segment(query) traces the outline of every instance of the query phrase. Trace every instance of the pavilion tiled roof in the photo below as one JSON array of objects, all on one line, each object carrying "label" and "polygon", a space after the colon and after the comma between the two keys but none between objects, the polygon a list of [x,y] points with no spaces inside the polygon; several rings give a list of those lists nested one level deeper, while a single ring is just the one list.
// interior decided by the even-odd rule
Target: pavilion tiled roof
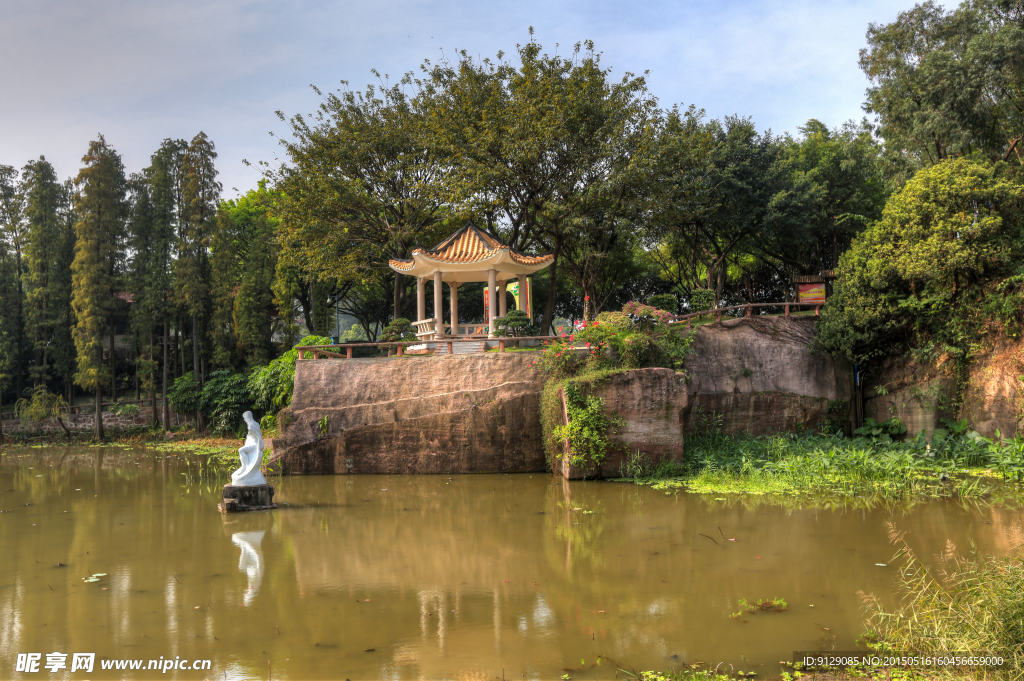
[{"label": "pavilion tiled roof", "polygon": [[[491,236],[483,232],[470,222],[433,248],[429,249],[414,249],[413,256],[419,255],[438,263],[460,264],[465,265],[489,260],[503,251],[507,251],[510,260],[520,265],[531,267],[550,262],[555,257],[551,254],[540,256],[530,256],[519,253]],[[417,264],[415,259],[394,259],[389,261],[390,266],[397,271],[409,271]]]}]

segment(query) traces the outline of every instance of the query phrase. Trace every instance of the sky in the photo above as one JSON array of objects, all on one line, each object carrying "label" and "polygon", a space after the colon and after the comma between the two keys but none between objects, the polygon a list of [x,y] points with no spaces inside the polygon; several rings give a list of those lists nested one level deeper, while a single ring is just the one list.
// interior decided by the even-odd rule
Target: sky
[{"label": "sky", "polygon": [[664,107],[695,104],[713,118],[736,114],[751,117],[759,128],[798,135],[797,127],[814,117],[831,127],[865,116],[861,107],[868,82],[856,64],[869,23],[887,23],[914,4],[911,0],[738,0],[655,2],[516,0],[429,2],[421,0],[158,0],[0,0],[0,163],[19,167],[43,154],[63,178],[76,175],[89,142],[101,134],[121,153],[127,172],[139,172],[165,137],[190,139],[201,130],[215,142],[224,199],[254,188],[261,175],[256,161],[280,162],[278,135],[287,135],[287,127],[274,113],[311,113],[321,101],[309,85],[329,92],[347,81],[357,89],[376,81],[372,68],[394,80],[429,59],[435,62],[464,48],[472,55],[492,58],[530,40],[529,27],[545,52],[567,54],[577,42],[591,39],[614,75],[647,73],[649,89]]}]

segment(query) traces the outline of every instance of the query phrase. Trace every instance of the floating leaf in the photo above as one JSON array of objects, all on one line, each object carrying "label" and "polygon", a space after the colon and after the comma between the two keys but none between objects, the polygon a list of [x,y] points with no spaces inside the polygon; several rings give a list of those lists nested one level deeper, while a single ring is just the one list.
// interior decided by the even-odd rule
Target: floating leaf
[{"label": "floating leaf", "polygon": [[875,565],[878,566],[885,567],[888,565],[880,563],[876,563]]}]

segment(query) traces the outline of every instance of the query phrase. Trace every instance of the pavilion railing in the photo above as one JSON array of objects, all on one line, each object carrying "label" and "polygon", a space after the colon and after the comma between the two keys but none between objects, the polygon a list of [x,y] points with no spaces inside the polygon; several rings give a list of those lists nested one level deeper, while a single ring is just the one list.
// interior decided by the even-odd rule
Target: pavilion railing
[{"label": "pavilion railing", "polygon": [[536,336],[517,337],[507,336],[491,338],[483,337],[454,337],[428,341],[372,342],[309,346],[295,346],[298,353],[298,359],[353,359],[353,349],[358,348],[397,349],[396,356],[402,357],[406,348],[431,343],[439,345],[446,344],[447,353],[452,355],[454,343],[478,342],[498,343],[497,352],[505,352],[509,343],[515,344],[519,341],[534,341],[557,340],[563,337],[556,335]]}]

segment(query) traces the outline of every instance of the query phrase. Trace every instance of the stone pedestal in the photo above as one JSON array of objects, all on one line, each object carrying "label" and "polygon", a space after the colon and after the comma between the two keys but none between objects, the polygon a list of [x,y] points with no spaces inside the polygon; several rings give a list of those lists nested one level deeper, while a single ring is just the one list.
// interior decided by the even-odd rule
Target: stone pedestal
[{"label": "stone pedestal", "polygon": [[228,484],[223,487],[223,499],[217,508],[223,513],[228,513],[278,508],[273,502],[274,487],[268,484],[247,486],[236,486]]}]

